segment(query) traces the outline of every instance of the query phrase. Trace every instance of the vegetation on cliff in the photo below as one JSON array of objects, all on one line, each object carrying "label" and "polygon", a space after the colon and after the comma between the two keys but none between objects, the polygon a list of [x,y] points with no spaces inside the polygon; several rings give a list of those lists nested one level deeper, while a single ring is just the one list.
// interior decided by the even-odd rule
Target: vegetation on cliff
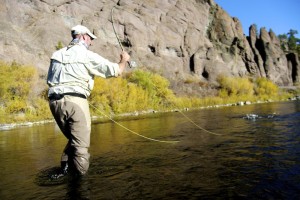
[{"label": "vegetation on cliff", "polygon": [[300,39],[295,36],[297,33],[298,35],[298,31],[291,28],[287,34],[282,34],[278,35],[278,37],[280,40],[282,50],[286,52],[289,51],[291,51],[296,52],[300,57]]},{"label": "vegetation on cliff", "polygon": [[[177,97],[169,87],[169,81],[161,76],[154,73],[140,70],[136,70],[127,74],[122,78],[113,78],[109,79],[95,78],[95,87],[89,99],[90,104],[94,106],[91,107],[92,115],[99,115],[98,109],[107,114],[116,114],[150,110],[157,110],[164,111],[176,109],[191,108],[198,108],[204,106],[208,106],[235,103],[241,101],[249,101],[254,102],[260,100],[283,100],[289,98],[292,94],[283,92],[274,84],[270,81],[263,78],[253,79],[249,78],[219,77],[219,95],[204,98],[188,97]],[[33,85],[36,84],[39,77],[35,67],[24,66],[14,63],[8,63],[0,62],[0,124],[6,123],[52,119],[50,111],[48,107],[47,92],[47,88],[38,95],[33,90]]]}]

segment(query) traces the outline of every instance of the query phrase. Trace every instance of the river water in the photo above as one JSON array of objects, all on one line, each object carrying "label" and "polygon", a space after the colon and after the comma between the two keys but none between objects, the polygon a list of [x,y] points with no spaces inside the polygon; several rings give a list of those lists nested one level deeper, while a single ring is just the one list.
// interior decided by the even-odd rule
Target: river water
[{"label": "river water", "polygon": [[[80,179],[67,179],[60,183],[47,182],[48,174],[51,170],[59,166],[59,159],[66,140],[55,125],[51,123],[39,126],[17,128],[12,130],[0,131],[0,200],[11,199],[300,199],[300,101],[286,102],[250,105],[237,107],[226,107],[185,112],[183,113],[200,126],[210,131],[221,135],[214,135],[200,129],[178,112],[159,114],[119,121],[122,125],[145,136],[161,140],[181,141],[175,144],[162,143],[150,141],[133,134],[114,123],[96,123],[92,125],[91,148],[91,165],[88,175]],[[247,114],[255,114],[259,116],[254,119],[246,119]]]}]

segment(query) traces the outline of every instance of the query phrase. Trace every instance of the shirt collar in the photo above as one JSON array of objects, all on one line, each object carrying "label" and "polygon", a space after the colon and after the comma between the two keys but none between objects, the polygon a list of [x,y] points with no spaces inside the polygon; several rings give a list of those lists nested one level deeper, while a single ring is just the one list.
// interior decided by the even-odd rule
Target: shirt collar
[{"label": "shirt collar", "polygon": [[77,45],[82,45],[86,47],[88,50],[89,47],[84,41],[79,39],[80,38],[76,38],[74,39],[70,42],[69,47],[73,46],[79,44]]}]

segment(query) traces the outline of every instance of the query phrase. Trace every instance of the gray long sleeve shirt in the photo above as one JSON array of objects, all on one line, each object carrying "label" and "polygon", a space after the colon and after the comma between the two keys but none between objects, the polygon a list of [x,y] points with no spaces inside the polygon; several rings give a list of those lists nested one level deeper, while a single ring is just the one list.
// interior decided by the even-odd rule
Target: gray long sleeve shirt
[{"label": "gray long sleeve shirt", "polygon": [[75,45],[63,48],[53,53],[48,73],[47,82],[49,86],[48,97],[52,94],[77,93],[82,94],[88,97],[94,85],[94,76],[99,76],[104,78],[113,77],[117,77],[119,74],[119,64],[111,62],[97,54],[87,49],[84,44],[79,42]]}]

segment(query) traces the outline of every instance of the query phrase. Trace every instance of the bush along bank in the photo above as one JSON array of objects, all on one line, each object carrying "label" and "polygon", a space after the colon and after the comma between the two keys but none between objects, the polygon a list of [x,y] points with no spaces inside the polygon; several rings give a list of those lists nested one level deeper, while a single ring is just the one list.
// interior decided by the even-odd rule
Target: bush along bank
[{"label": "bush along bank", "polygon": [[[91,107],[91,115],[100,117],[99,110],[106,115],[125,115],[125,113],[132,113],[133,115],[159,111],[173,111],[177,109],[186,109],[223,106],[248,104],[254,102],[282,101],[294,97],[297,93],[286,92],[280,89],[274,84],[266,78],[250,78],[230,77],[220,76],[218,80],[219,88],[219,92],[217,96],[201,98],[191,97],[177,97],[172,90],[169,89],[170,81],[159,75],[151,72],[140,70],[136,70],[127,74],[122,78],[113,78],[109,79],[95,78],[95,86],[89,99]],[[46,81],[44,77],[39,76],[36,68],[32,66],[25,66],[14,63],[8,63],[0,62],[0,124],[9,124],[18,123],[44,121],[48,122],[53,120],[48,106]]]}]

